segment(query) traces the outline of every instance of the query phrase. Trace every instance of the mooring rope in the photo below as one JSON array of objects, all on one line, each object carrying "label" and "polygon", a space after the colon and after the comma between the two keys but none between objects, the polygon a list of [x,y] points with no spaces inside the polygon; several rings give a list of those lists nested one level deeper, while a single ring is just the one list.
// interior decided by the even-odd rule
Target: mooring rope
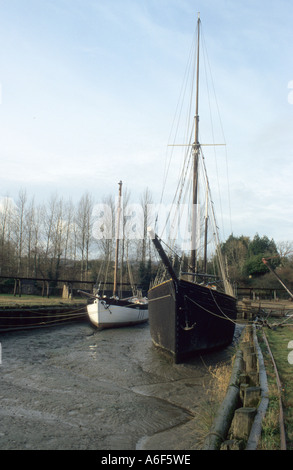
[{"label": "mooring rope", "polygon": [[237,323],[236,321],[228,317],[221,309],[218,305],[214,298],[213,299],[215,302],[218,308],[222,314],[224,316],[222,316],[211,311],[203,306],[199,304],[188,296],[185,297],[192,302],[200,308],[210,314],[221,319],[225,320],[230,321],[236,325]]}]

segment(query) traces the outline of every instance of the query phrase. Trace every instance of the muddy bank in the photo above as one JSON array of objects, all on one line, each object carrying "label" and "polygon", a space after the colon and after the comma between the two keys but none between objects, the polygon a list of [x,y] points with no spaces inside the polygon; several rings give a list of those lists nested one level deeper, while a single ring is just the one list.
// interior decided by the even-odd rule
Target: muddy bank
[{"label": "muddy bank", "polygon": [[60,303],[60,305],[43,306],[37,305],[33,305],[28,307],[24,305],[14,306],[0,306],[0,333],[7,331],[14,331],[22,329],[46,327],[55,324],[59,324],[64,322],[87,321],[87,317],[86,304],[83,305],[79,304],[74,304],[68,305]]},{"label": "muddy bank", "polygon": [[137,449],[156,450],[196,450],[202,437],[201,423],[198,417],[206,401],[205,387],[212,378],[205,367],[230,358],[231,349],[204,355],[204,361],[199,357],[185,364],[175,365],[152,345],[148,324],[130,328],[96,331],[86,322],[36,330],[1,334],[2,360],[0,367],[0,449],[68,450],[72,449],[113,450],[133,450]]}]

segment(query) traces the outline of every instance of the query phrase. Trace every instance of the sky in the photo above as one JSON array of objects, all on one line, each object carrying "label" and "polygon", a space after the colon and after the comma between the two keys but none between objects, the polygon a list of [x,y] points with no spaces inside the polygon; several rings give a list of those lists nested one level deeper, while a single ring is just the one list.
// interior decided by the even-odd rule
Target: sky
[{"label": "sky", "polygon": [[[216,167],[227,175],[227,196],[222,200],[230,207],[224,210],[223,220],[227,224],[224,235],[268,236],[277,242],[293,240],[293,206],[292,202],[293,168],[293,27],[293,2],[289,0],[7,0],[0,0],[0,197],[12,197],[16,202],[20,189],[39,202],[48,200],[53,193],[76,202],[88,191],[98,203],[107,195],[116,195],[120,179],[130,193],[133,202],[137,202],[146,188],[150,190],[154,204],[159,202],[163,181],[166,147],[199,11],[227,148]],[[207,103],[204,98],[200,103],[200,126],[204,130],[204,119],[208,112],[201,105]],[[215,168],[212,155],[208,166],[212,173]]]}]

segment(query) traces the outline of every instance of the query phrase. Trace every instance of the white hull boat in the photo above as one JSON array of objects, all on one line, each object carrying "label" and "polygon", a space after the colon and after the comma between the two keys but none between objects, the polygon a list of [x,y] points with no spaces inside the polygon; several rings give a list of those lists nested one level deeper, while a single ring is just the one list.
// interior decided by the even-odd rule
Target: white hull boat
[{"label": "white hull boat", "polygon": [[148,302],[146,298],[134,297],[135,296],[122,299],[117,298],[117,284],[118,262],[119,236],[120,213],[121,209],[122,181],[119,182],[119,202],[117,214],[117,231],[118,235],[116,239],[114,278],[113,295],[110,297],[103,297],[86,294],[95,299],[91,304],[87,305],[87,313],[92,324],[98,328],[114,328],[135,325],[148,321]]},{"label": "white hull boat", "polygon": [[148,305],[147,300],[139,299],[125,299],[121,300],[113,298],[111,299],[107,298],[106,300],[98,299],[94,301],[94,303],[88,305],[87,308],[88,315],[91,322],[94,326],[101,329],[108,328],[115,328],[119,327],[137,325],[148,321]]}]

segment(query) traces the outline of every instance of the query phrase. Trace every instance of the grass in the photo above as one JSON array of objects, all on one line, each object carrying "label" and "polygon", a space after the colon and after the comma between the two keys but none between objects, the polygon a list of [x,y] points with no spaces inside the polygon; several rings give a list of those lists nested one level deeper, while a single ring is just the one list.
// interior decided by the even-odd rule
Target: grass
[{"label": "grass", "polygon": [[[281,395],[283,407],[287,446],[287,450],[293,450],[293,364],[289,363],[288,356],[291,350],[287,348],[289,341],[293,341],[293,325],[284,325],[273,329],[265,328],[264,330],[277,366],[282,386]],[[279,405],[279,396],[275,373],[273,365],[260,331],[259,338],[259,343],[262,349],[267,374],[269,391],[269,405],[262,424],[262,434],[260,443],[258,448],[261,450],[280,450]],[[200,413],[200,417],[202,428],[203,438],[209,431],[214,419],[219,406],[225,397],[227,386],[229,382],[232,368],[232,364],[220,364],[217,366],[209,369],[211,376],[211,380],[206,390],[208,398],[205,409]]]},{"label": "grass", "polygon": [[86,299],[78,297],[72,299],[64,299],[60,297],[52,297],[54,296],[48,298],[34,295],[28,295],[22,294],[21,297],[10,294],[0,294],[0,307],[17,307],[17,308],[25,306],[29,308],[29,307],[42,306],[51,306],[68,305],[79,304],[83,305],[86,304]]},{"label": "grass", "polygon": [[[266,328],[264,331],[270,346],[278,371],[280,379],[282,385],[281,396],[283,406],[287,445],[287,450],[293,450],[293,364],[289,363],[288,356],[290,352],[288,348],[288,343],[293,340],[293,325],[285,325],[272,329]],[[279,423],[279,396],[276,382],[276,378],[272,362],[261,335],[259,335],[259,342],[262,348],[267,373],[269,390],[269,406],[263,424],[263,429],[261,447],[265,449],[270,449],[272,450],[280,448]]]},{"label": "grass", "polygon": [[211,366],[207,367],[210,377],[209,383],[205,385],[205,390],[207,398],[201,406],[198,414],[201,430],[199,438],[199,448],[201,448],[204,442],[206,436],[209,432],[221,404],[225,397],[228,385],[229,384],[232,371],[233,364],[229,362],[230,363],[220,363],[215,366]]}]

